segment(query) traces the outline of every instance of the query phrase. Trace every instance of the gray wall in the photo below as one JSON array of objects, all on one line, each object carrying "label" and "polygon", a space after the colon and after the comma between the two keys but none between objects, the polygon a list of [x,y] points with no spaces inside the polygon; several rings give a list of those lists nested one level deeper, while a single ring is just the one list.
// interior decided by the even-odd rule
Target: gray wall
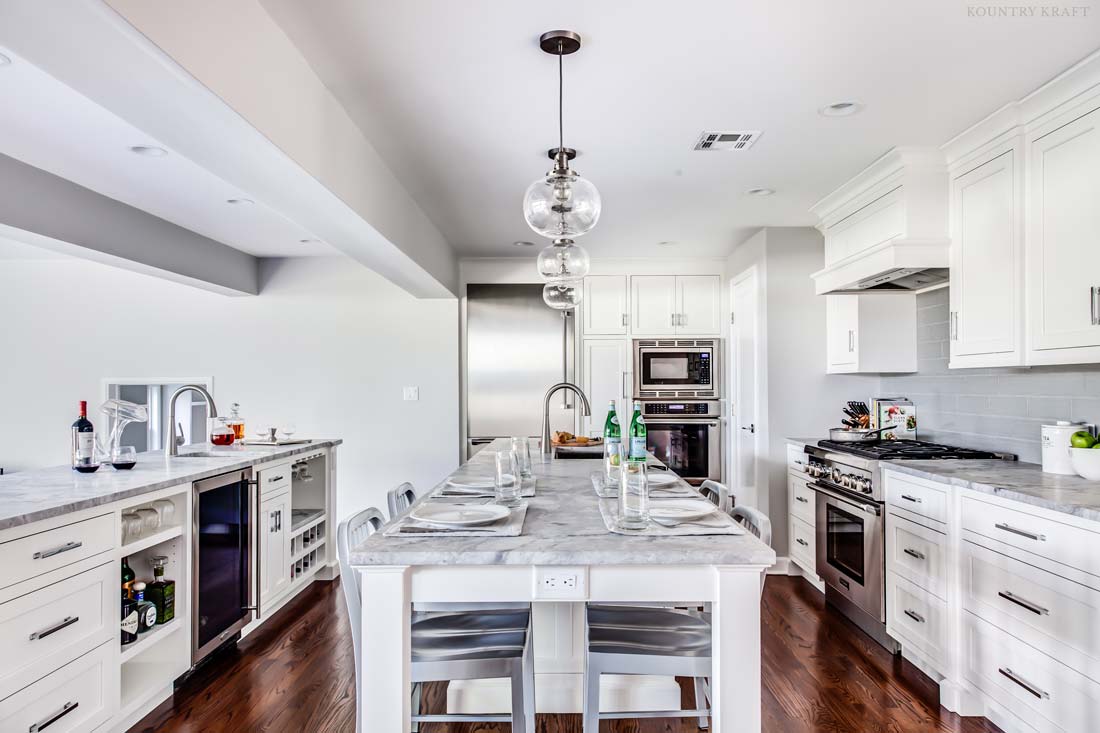
[{"label": "gray wall", "polygon": [[1025,461],[1040,462],[1040,425],[1055,419],[1069,419],[1100,423],[1100,364],[1069,367],[998,368],[994,369],[948,369],[948,288],[918,295],[918,374],[902,376],[884,376],[881,381],[881,394],[909,396],[917,408],[919,438],[970,447],[1012,451]]}]

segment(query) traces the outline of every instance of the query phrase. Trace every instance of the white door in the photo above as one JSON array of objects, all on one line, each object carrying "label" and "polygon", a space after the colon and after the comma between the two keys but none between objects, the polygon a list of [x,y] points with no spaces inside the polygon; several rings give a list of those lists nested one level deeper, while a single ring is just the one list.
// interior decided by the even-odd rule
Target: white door
[{"label": "white door", "polygon": [[716,335],[720,333],[720,277],[716,275],[701,275],[699,276],[678,276],[676,280],[678,309],[677,330],[679,334],[706,335]]},{"label": "white door", "polygon": [[953,180],[952,190],[951,309],[951,357],[1013,353],[1019,348],[1019,323],[1022,294],[1018,277],[1021,253],[1019,239],[1017,235],[1013,151],[1010,150]]},{"label": "white door", "polygon": [[627,301],[627,276],[587,276],[584,281],[584,294],[582,304],[584,315],[584,335],[623,335],[627,333],[628,306]]},{"label": "white door", "polygon": [[[1038,351],[1100,346],[1100,328],[1096,302],[1096,288],[1100,287],[1100,269],[1097,265],[1100,219],[1100,111],[1095,110],[1034,141],[1032,151],[1033,172],[1030,190],[1032,206],[1029,243],[1030,313],[1032,320],[1032,348]],[[1040,355],[1042,361],[1060,360],[1061,354]],[[1066,353],[1064,363],[1072,363],[1075,356]]]},{"label": "white door", "polygon": [[626,401],[629,397],[630,386],[627,382],[627,365],[628,343],[625,339],[584,339],[583,344],[583,387],[590,400],[592,416],[582,418],[582,433],[592,436],[601,436],[610,401],[616,403],[621,425],[623,414],[629,419],[630,413]]},{"label": "white door", "polygon": [[827,311],[826,315],[827,361],[827,372],[855,371],[858,364],[857,344],[859,313],[859,295],[826,295]]},{"label": "white door", "polygon": [[676,333],[675,317],[678,310],[676,276],[631,276],[631,316],[632,330],[635,335],[670,335]]},{"label": "white door", "polygon": [[757,281],[755,270],[745,277],[737,279],[731,284],[731,304],[733,315],[730,337],[731,385],[731,402],[730,441],[732,458],[730,488],[739,498],[738,502],[758,507],[758,438],[761,429],[759,383],[762,375],[758,373],[758,336]]},{"label": "white door", "polygon": [[261,613],[265,605],[277,599],[286,591],[290,584],[289,569],[290,564],[289,539],[291,520],[290,492],[264,500],[260,505],[259,546],[260,597]]}]

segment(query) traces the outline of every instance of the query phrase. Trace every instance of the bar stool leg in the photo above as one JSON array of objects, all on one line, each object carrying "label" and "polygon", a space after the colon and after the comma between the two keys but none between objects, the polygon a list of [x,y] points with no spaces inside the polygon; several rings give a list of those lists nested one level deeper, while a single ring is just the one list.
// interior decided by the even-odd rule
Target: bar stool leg
[{"label": "bar stool leg", "polygon": [[[693,678],[694,686],[694,690],[695,708],[700,710],[708,708],[705,690],[705,682],[704,678],[698,677]],[[698,727],[701,729],[707,729],[709,726],[709,718],[704,716],[698,719]]]},{"label": "bar stool leg", "polygon": [[526,692],[524,666],[521,661],[512,662],[512,670],[510,683],[511,687],[512,722],[512,732],[517,733],[529,733],[526,715]]},{"label": "bar stool leg", "polygon": [[599,725],[600,683],[600,669],[594,666],[589,658],[586,662],[584,681],[585,685],[583,707],[583,733],[598,733]]},{"label": "bar stool leg", "polygon": [[[422,689],[423,683],[413,683],[412,697],[411,702],[411,714],[415,716],[420,713]],[[412,733],[419,733],[419,722],[413,721],[411,729]]]}]

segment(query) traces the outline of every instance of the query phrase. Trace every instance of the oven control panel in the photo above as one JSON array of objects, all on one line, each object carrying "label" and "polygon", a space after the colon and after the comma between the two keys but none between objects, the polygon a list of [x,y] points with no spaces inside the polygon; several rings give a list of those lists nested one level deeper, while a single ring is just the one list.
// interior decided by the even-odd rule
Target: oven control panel
[{"label": "oven control panel", "polygon": [[705,416],[711,414],[711,407],[709,403],[703,402],[648,402],[643,405],[643,414],[648,415],[666,415],[673,416],[682,415]]}]

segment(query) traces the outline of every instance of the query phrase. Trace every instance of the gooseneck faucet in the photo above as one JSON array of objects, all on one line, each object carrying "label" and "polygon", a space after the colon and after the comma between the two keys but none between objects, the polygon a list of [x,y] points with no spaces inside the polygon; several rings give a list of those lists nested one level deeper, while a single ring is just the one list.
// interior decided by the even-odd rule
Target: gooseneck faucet
[{"label": "gooseneck faucet", "polygon": [[551,397],[558,391],[564,389],[573,391],[580,399],[584,416],[591,416],[591,409],[587,396],[577,385],[567,382],[560,382],[550,387],[544,396],[543,419],[543,425],[541,439],[541,449],[543,456],[550,456],[553,452],[550,434],[549,408]]},{"label": "gooseneck faucet", "polygon": [[204,399],[208,405],[209,418],[214,418],[218,416],[213,397],[203,386],[191,384],[182,386],[175,391],[170,398],[169,405],[168,421],[170,434],[166,440],[165,451],[165,457],[171,457],[178,456],[178,448],[176,434],[176,406],[177,398],[186,391],[193,391],[199,393]]}]

